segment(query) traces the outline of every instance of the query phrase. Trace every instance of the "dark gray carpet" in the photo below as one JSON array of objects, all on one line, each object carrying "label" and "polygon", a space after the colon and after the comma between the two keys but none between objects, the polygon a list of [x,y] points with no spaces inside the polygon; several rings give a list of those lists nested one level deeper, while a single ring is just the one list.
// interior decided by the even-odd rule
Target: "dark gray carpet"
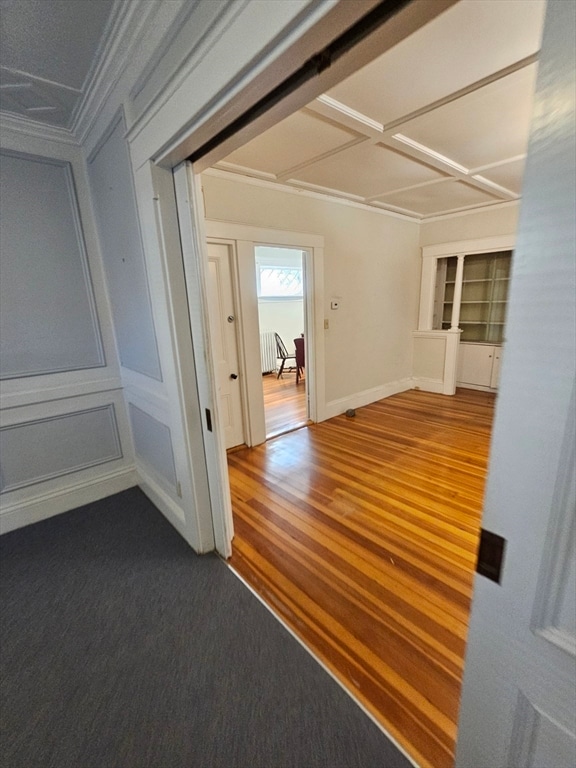
[{"label": "dark gray carpet", "polygon": [[220,768],[339,768],[408,768],[409,763],[375,726],[216,556],[197,557],[139,490],[132,489],[102,501],[3,536],[0,542],[2,581],[1,604],[1,758],[4,768]]}]

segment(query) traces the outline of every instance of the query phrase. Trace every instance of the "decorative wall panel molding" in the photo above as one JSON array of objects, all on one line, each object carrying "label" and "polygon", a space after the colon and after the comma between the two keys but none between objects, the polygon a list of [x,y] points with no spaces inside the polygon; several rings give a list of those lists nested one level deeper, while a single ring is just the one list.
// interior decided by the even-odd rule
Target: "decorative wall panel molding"
[{"label": "decorative wall panel molding", "polygon": [[2,224],[0,251],[2,276],[0,283],[0,320],[2,331],[0,342],[1,378],[17,378],[106,366],[106,364],[71,166],[68,162],[3,151],[0,155],[2,171],[0,182],[0,201]]},{"label": "decorative wall panel molding", "polygon": [[133,436],[136,457],[140,460],[173,489],[177,486],[177,479],[172,442],[171,432],[169,427],[159,421],[133,404],[129,402],[129,413]]},{"label": "decorative wall panel molding", "polygon": [[0,482],[0,492],[6,493],[99,465],[121,459],[123,456],[114,405],[108,405],[3,427],[0,431],[0,452],[2,456],[2,468]]},{"label": "decorative wall panel molding", "polygon": [[548,544],[540,571],[532,629],[539,636],[566,652],[576,657],[576,598],[574,588],[576,581],[576,392],[573,390],[567,417],[566,433],[564,438],[560,465],[552,507],[552,512],[547,540]]},{"label": "decorative wall panel molding", "polygon": [[[518,697],[510,752],[507,764],[511,766],[525,766],[531,768],[547,765],[557,768],[572,768],[576,749],[576,739],[574,734],[567,731],[564,727],[534,705],[524,693],[520,691]],[[553,758],[551,763],[551,754]]]},{"label": "decorative wall panel molding", "polygon": [[121,365],[157,380],[162,379],[146,266],[137,211],[128,146],[124,137],[125,127],[122,113],[116,118],[89,159],[88,164],[104,264],[113,314]]}]

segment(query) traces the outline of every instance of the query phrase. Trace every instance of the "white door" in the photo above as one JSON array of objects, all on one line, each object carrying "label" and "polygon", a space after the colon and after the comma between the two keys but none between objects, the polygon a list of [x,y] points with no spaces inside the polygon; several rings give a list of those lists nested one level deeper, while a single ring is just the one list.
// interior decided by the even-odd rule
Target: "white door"
[{"label": "white door", "polygon": [[230,258],[230,246],[218,243],[208,243],[208,272],[209,310],[212,344],[212,350],[217,379],[219,414],[225,440],[226,449],[241,445],[244,439],[236,326],[237,322],[233,294]]},{"label": "white door", "polygon": [[[576,157],[574,152],[575,62],[574,39],[576,4],[562,0],[549,0],[539,65],[533,122],[522,196],[517,249],[514,257],[507,323],[507,341],[498,398],[484,508],[483,526],[506,541],[500,583],[478,574],[475,585],[467,649],[456,764],[460,768],[573,768],[576,764],[576,515],[575,472],[576,410],[575,406],[576,290],[574,211],[576,207]],[[486,563],[485,574],[495,576],[498,567],[488,551],[479,560]]]}]

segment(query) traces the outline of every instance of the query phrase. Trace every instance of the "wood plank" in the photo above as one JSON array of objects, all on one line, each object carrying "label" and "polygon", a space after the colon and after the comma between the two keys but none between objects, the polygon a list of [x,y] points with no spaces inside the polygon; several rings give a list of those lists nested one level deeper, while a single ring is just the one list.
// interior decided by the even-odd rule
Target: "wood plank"
[{"label": "wood plank", "polygon": [[305,382],[303,378],[296,385],[296,373],[286,371],[280,379],[276,379],[276,374],[269,374],[262,377],[263,385],[266,431],[267,439],[297,428],[306,424],[307,416]]},{"label": "wood plank", "polygon": [[241,450],[229,456],[230,481],[236,533],[230,565],[237,570],[424,768],[448,768],[453,765],[459,697],[495,395],[461,388],[453,398],[411,390],[357,410],[355,418],[341,417],[284,435],[254,449]]}]

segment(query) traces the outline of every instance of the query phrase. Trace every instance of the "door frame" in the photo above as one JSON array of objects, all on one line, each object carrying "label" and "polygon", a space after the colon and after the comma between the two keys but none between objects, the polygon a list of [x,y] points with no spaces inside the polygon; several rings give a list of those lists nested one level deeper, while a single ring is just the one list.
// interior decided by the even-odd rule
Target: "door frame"
[{"label": "door frame", "polygon": [[305,314],[306,318],[308,418],[313,422],[324,421],[326,416],[324,323],[324,236],[206,219],[204,225],[207,241],[234,244],[232,251],[234,261],[233,278],[234,297],[238,320],[239,361],[244,380],[245,436],[247,445],[252,446],[266,442],[266,433],[260,364],[258,308],[254,264],[254,245],[295,248],[303,251],[306,277]]}]

